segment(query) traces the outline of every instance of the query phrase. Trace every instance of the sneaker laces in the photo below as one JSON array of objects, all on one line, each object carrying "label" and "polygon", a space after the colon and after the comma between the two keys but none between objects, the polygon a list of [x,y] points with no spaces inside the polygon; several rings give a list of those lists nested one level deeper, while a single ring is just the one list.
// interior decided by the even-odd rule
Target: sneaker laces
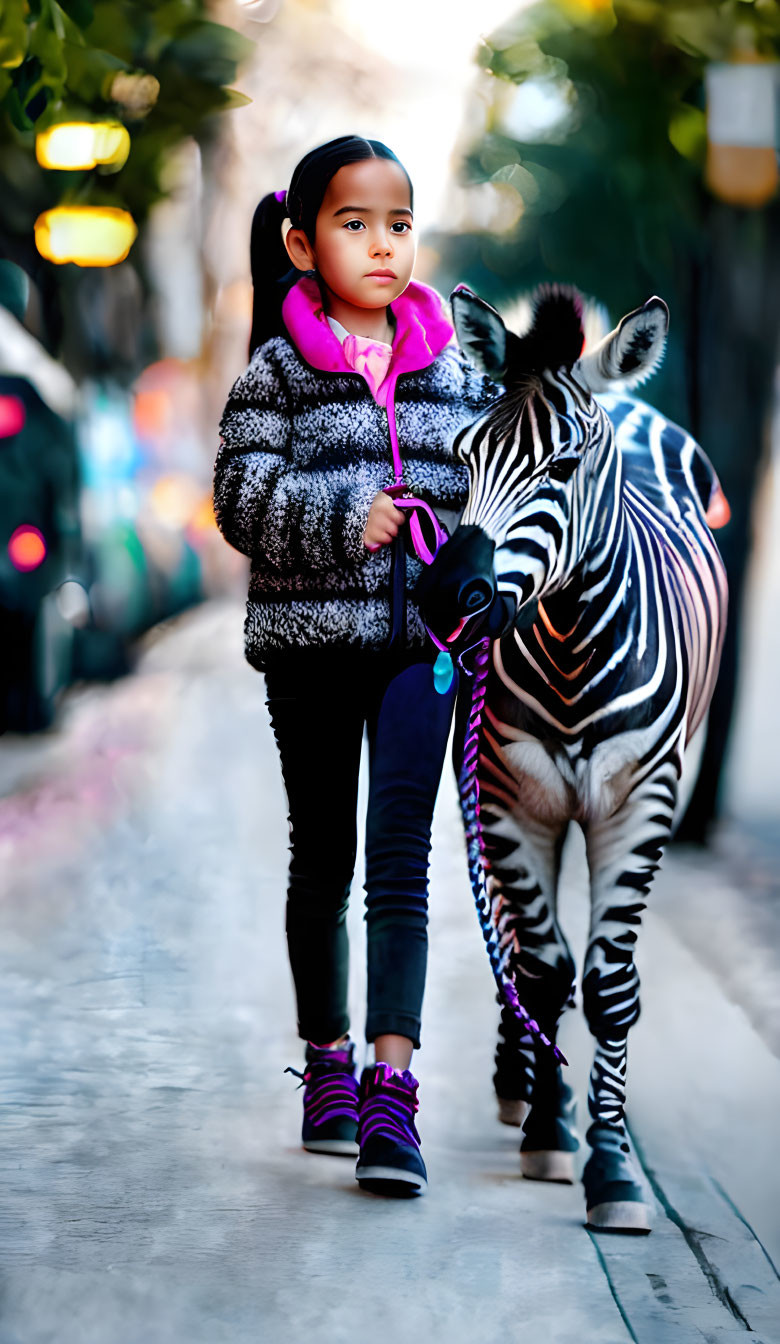
[{"label": "sneaker laces", "polygon": [[312,1050],[303,1072],[289,1066],[283,1071],[300,1078],[299,1088],[305,1086],[303,1102],[305,1116],[315,1124],[320,1125],[340,1116],[354,1119],[357,1109],[358,1081],[354,1073],[351,1045],[343,1050]]},{"label": "sneaker laces", "polygon": [[362,1144],[370,1137],[382,1137],[418,1147],[421,1140],[415,1126],[414,1117],[419,1108],[417,1094],[418,1082],[409,1070],[397,1071],[385,1063],[376,1063],[364,1081],[364,1095],[361,1101],[359,1116],[358,1143]]}]

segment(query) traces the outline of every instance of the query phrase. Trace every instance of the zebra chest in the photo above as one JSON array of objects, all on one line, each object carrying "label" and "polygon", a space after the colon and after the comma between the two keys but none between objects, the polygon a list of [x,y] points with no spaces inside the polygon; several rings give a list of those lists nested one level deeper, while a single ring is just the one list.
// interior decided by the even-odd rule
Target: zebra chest
[{"label": "zebra chest", "polygon": [[634,785],[640,763],[653,742],[652,729],[630,730],[592,744],[583,739],[565,743],[516,727],[505,726],[499,736],[492,739],[496,765],[504,774],[503,796],[511,805],[512,811],[546,825],[557,825],[571,819],[584,823],[600,821],[614,814],[626,800]]},{"label": "zebra chest", "polygon": [[559,641],[554,662],[536,624],[529,630],[518,630],[494,649],[494,666],[487,697],[487,716],[496,727],[495,748],[508,782],[503,793],[512,800],[512,809],[543,824],[559,824],[571,818],[585,824],[605,819],[617,812],[634,788],[640,764],[659,738],[657,716],[646,689],[650,673],[633,652],[636,641],[631,612],[624,604],[620,618],[585,656]]}]

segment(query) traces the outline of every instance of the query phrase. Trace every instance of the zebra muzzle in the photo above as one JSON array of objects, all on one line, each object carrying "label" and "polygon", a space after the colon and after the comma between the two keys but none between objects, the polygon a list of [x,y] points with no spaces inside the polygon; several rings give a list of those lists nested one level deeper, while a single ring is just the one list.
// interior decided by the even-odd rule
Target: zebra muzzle
[{"label": "zebra muzzle", "polygon": [[464,631],[471,639],[476,628],[496,638],[511,620],[510,604],[498,593],[494,570],[495,544],[480,527],[465,525],[456,529],[451,537],[440,549],[433,563],[426,569],[418,583],[415,594],[425,623],[433,633],[449,647],[455,647]]}]

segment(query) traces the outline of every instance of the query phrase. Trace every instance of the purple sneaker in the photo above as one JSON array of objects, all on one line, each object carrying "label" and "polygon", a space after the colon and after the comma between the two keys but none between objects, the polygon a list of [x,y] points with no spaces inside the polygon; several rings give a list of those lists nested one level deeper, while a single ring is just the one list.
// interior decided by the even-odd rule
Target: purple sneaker
[{"label": "purple sneaker", "polygon": [[427,1173],[420,1151],[420,1139],[415,1126],[414,1118],[419,1106],[417,1098],[418,1083],[409,1070],[396,1071],[384,1062],[363,1070],[361,1081],[358,1131],[359,1155],[355,1175],[361,1188],[374,1193],[397,1197],[408,1197],[423,1193],[427,1188]]},{"label": "purple sneaker", "polygon": [[292,1068],[284,1070],[300,1078],[305,1086],[303,1105],[302,1147],[312,1152],[355,1157],[359,1151],[356,1139],[358,1116],[358,1084],[354,1064],[354,1043],[350,1042],[341,1049],[319,1049],[307,1043],[305,1068],[303,1074]]}]

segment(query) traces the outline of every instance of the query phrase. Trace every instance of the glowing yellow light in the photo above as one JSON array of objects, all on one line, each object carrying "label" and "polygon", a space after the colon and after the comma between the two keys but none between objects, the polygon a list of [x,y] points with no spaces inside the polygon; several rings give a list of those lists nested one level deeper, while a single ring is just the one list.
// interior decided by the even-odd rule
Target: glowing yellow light
[{"label": "glowing yellow light", "polygon": [[216,530],[216,523],[213,506],[213,496],[210,494],[203,498],[193,514],[191,520],[192,527],[197,531]]},{"label": "glowing yellow light", "polygon": [[98,164],[122,167],[128,156],[130,148],[130,137],[125,127],[119,122],[75,122],[59,123],[36,135],[36,158],[43,168],[67,170],[94,168]]},{"label": "glowing yellow light", "polygon": [[614,23],[615,19],[613,7],[613,0],[558,0],[559,7],[572,18],[576,21],[581,18],[610,18]]},{"label": "glowing yellow light", "polygon": [[43,212],[35,221],[35,241],[37,249],[43,257],[57,263],[73,262],[81,266],[106,266],[113,265],[125,259],[137,235],[137,226],[128,212],[115,207],[62,206]]},{"label": "glowing yellow light", "polygon": [[12,564],[19,572],[28,572],[38,567],[46,557],[46,546],[42,533],[35,527],[31,525],[21,525],[14,530],[8,543],[8,553]]}]

